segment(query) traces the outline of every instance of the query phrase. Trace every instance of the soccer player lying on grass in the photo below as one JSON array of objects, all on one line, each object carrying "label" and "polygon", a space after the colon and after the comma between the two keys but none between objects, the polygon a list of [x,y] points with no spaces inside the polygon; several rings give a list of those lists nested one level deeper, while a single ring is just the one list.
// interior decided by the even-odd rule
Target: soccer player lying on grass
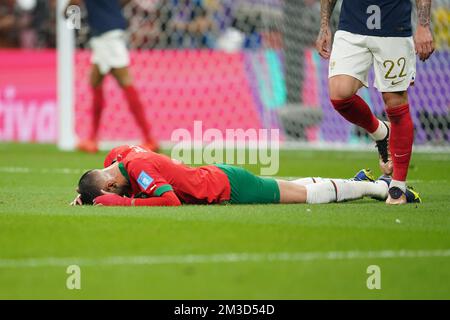
[{"label": "soccer player lying on grass", "polygon": [[[242,168],[222,164],[205,166],[195,168],[187,166],[166,156],[149,151],[139,147],[121,147],[110,152],[105,161],[105,168],[86,172],[80,179],[78,186],[79,198],[75,200],[73,204],[89,204],[109,206],[178,206],[182,204],[217,204],[224,203],[239,204],[300,203],[319,204],[360,199],[366,196],[382,200],[387,199],[390,177],[385,177],[375,182],[367,170],[360,171],[355,178],[346,180],[340,179],[305,178],[292,181],[278,180],[272,178],[258,177]],[[408,202],[420,202],[420,197],[414,192],[409,190]]]}]

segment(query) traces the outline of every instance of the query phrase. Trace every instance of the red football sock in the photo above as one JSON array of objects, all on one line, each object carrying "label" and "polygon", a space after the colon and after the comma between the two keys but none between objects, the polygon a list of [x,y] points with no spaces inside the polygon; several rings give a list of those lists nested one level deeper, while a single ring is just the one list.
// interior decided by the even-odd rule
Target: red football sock
[{"label": "red football sock", "polygon": [[123,89],[131,111],[135,119],[143,134],[145,140],[150,137],[150,127],[146,120],[145,111],[143,106],[139,98],[139,96],[134,86],[130,85],[123,88]]},{"label": "red football sock", "polygon": [[379,121],[372,112],[370,108],[367,104],[362,98],[355,94],[351,97],[343,100],[331,100],[334,107],[345,119],[354,124],[365,129],[369,133],[374,133],[377,129],[379,125]]},{"label": "red football sock", "polygon": [[104,100],[103,89],[101,85],[95,88],[92,88],[93,100],[92,111],[93,109],[92,122],[91,132],[90,139],[92,140],[96,140],[101,118],[101,115],[103,110],[104,104]]},{"label": "red football sock", "polygon": [[391,129],[389,142],[393,163],[393,179],[399,181],[406,181],[411,156],[414,137],[414,127],[409,109],[409,103],[385,110],[391,123]]}]

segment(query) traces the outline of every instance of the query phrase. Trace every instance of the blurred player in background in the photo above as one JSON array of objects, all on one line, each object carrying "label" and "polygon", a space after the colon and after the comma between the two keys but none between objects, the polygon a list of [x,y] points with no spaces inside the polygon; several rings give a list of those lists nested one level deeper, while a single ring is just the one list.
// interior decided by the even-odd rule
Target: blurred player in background
[{"label": "blurred player in background", "polygon": [[[414,137],[414,127],[409,109],[407,89],[414,82],[416,70],[416,52],[422,61],[427,60],[434,51],[433,40],[430,27],[431,15],[431,0],[416,0],[418,20],[417,30],[413,41],[411,21],[412,4],[410,0],[343,0],[340,17],[339,29],[335,35],[332,49],[331,50],[332,37],[329,21],[337,0],[321,0],[321,27],[316,45],[320,55],[326,59],[330,59],[329,70],[329,84],[331,101],[335,109],[348,121],[365,129],[376,142],[380,157],[381,169],[388,175],[393,169],[393,179],[386,204],[406,204],[406,179],[411,156]],[[375,86],[382,94],[390,124],[383,122],[376,118],[364,100],[356,94],[361,87],[368,86],[368,73],[373,64],[375,72]]]},{"label": "blurred player in background", "polygon": [[[102,86],[104,77],[110,72],[123,90],[130,109],[142,133],[144,141],[143,145],[149,149],[155,151],[159,148],[157,141],[152,137],[149,125],[146,120],[144,107],[134,86],[132,78],[129,71],[130,59],[125,40],[125,30],[127,23],[123,15],[121,5],[125,4],[130,1],[110,0],[84,0],[88,15],[88,21],[92,38],[90,43],[92,48],[92,68],[90,82],[92,87],[93,99],[93,115],[91,136],[86,140],[79,143],[78,147],[80,150],[93,153],[98,151],[98,131],[102,113],[105,104],[103,90]],[[68,5],[80,5],[83,0],[71,0]]]}]

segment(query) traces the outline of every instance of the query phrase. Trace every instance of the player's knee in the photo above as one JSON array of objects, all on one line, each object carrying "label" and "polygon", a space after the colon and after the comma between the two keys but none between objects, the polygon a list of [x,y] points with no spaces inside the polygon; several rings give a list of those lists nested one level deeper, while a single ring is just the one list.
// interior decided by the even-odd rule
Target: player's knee
[{"label": "player's knee", "polygon": [[114,69],[112,70],[112,74],[116,80],[119,85],[119,86],[123,88],[131,85],[133,81],[131,76],[127,69],[126,68],[122,68],[120,69]]},{"label": "player's knee", "polygon": [[334,90],[332,90],[330,85],[330,100],[333,106],[336,111],[341,112],[348,109],[348,108],[352,106],[355,94],[357,93],[344,87],[337,84],[334,85]]},{"label": "player's knee", "polygon": [[102,85],[103,80],[103,76],[99,75],[92,74],[90,79],[90,83],[93,88],[96,88]]},{"label": "player's knee", "polygon": [[95,88],[96,88],[102,84],[104,76],[101,73],[99,69],[96,65],[94,65],[91,71],[90,76],[90,85]]},{"label": "player's knee", "polygon": [[382,96],[387,109],[388,109],[403,105],[408,103],[408,98],[406,90],[405,92],[395,92],[383,93]]},{"label": "player's knee", "polygon": [[305,203],[307,195],[305,186],[296,184],[289,181],[277,180],[278,185],[280,193],[280,203],[286,204],[297,203]]},{"label": "player's knee", "polygon": [[127,77],[118,77],[116,78],[118,85],[119,83],[119,86],[123,88],[126,87],[130,86],[132,83],[132,82],[131,78]]},{"label": "player's knee", "polygon": [[350,98],[355,95],[359,88],[359,86],[356,79],[349,79],[344,76],[336,76],[329,79],[329,88],[330,96],[331,100],[345,100]]}]

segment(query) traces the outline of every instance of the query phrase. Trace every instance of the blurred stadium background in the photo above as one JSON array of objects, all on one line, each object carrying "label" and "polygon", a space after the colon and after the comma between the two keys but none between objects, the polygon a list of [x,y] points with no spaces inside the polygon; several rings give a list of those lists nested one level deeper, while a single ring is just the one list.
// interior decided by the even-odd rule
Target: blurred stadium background
[{"label": "blurred stadium background", "polygon": [[[283,146],[366,148],[369,141],[365,133],[340,118],[329,103],[327,84],[327,61],[320,59],[313,47],[319,26],[320,5],[318,0],[133,0],[125,6],[124,11],[129,23],[127,34],[131,50],[133,75],[146,107],[146,115],[157,138],[164,142],[170,142],[171,132],[177,128],[193,129],[193,120],[202,120],[204,129],[249,128],[280,128]],[[70,32],[62,21],[58,31],[57,20],[61,19],[56,0],[5,0],[0,3],[0,141],[55,143],[68,138],[58,137],[58,126],[77,139],[85,138],[89,132],[91,99],[88,81],[89,61],[89,33],[83,8],[81,29],[74,34],[73,49]],[[433,28],[437,51],[427,63],[418,63],[416,84],[411,90],[411,103],[416,131],[416,146],[430,150],[449,149],[450,107],[450,33],[449,28],[450,0],[434,0],[433,5]],[[125,100],[113,79],[107,79],[104,87],[107,92],[107,107],[100,129],[100,140],[114,143],[139,141],[139,131],[127,109]],[[383,116],[383,102],[374,88],[362,89],[362,94],[379,116]],[[333,16],[335,27],[339,13],[337,9]],[[57,68],[64,69],[57,78]],[[66,141],[70,148],[74,142]],[[57,42],[57,32],[62,34]]]}]

